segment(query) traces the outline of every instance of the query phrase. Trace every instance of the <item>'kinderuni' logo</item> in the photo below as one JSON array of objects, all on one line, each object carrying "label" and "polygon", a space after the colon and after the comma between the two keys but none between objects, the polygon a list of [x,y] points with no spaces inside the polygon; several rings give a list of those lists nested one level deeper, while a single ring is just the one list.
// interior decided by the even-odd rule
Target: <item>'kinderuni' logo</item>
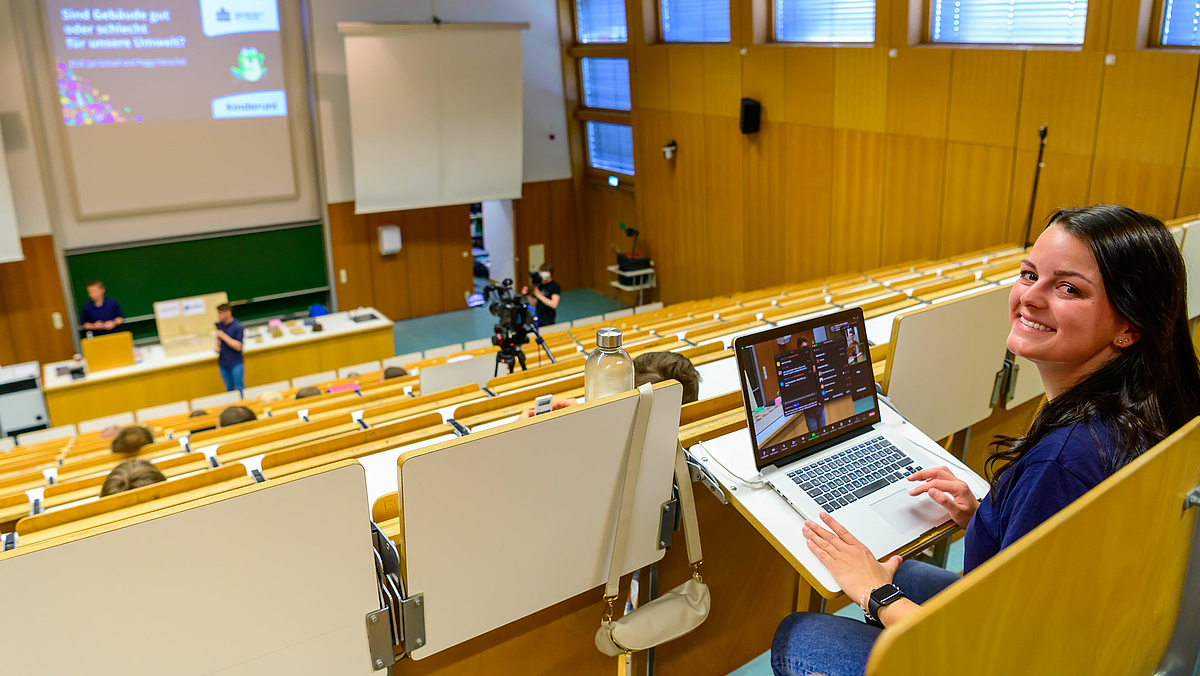
[{"label": "'kinderuni' logo", "polygon": [[216,14],[217,21],[222,22],[229,22],[231,17],[229,12],[224,8],[226,7],[221,7]]},{"label": "'kinderuni' logo", "polygon": [[267,73],[265,65],[265,55],[259,52],[256,48],[242,48],[238,56],[238,66],[230,68],[232,74],[239,79],[249,82],[256,82],[262,79]]}]

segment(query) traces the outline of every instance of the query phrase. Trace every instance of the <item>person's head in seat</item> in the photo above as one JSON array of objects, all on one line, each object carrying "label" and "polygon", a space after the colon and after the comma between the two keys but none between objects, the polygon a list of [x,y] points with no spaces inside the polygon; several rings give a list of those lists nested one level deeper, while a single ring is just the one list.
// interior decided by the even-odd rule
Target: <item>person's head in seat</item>
[{"label": "person's head in seat", "polygon": [[203,409],[195,409],[190,412],[188,418],[194,418],[208,415],[207,411]]},{"label": "person's head in seat", "polygon": [[682,403],[690,403],[699,400],[700,376],[691,361],[682,355],[671,352],[651,352],[642,354],[633,359],[635,374],[635,387],[648,383],[656,383],[672,379],[681,383],[683,387]]},{"label": "person's head in seat", "polygon": [[102,485],[100,497],[106,496],[164,481],[166,477],[155,465],[143,459],[132,458],[122,462],[113,469],[106,478]]},{"label": "person's head in seat", "polygon": [[120,430],[114,438],[111,447],[114,453],[132,454],[137,452],[144,446],[153,443],[153,435],[148,428],[140,426],[129,426]]},{"label": "person's head in seat", "polygon": [[385,369],[383,373],[383,379],[386,380],[394,378],[403,377],[407,376],[408,374],[407,370],[399,366],[392,366]]},{"label": "person's head in seat", "polygon": [[223,410],[219,417],[218,424],[219,427],[225,427],[250,421],[257,420],[256,416],[253,411],[244,406],[232,406]]},{"label": "person's head in seat", "polygon": [[296,393],[295,399],[301,399],[321,395],[321,390],[315,386],[308,386],[299,389]]}]

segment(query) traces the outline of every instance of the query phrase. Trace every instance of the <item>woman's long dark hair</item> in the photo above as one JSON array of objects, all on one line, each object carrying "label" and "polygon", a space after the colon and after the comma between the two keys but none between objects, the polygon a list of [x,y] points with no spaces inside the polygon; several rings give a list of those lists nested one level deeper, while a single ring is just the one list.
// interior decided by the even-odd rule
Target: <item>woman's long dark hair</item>
[{"label": "woman's long dark hair", "polygon": [[1122,467],[1200,413],[1200,369],[1188,329],[1185,266],[1178,247],[1168,229],[1157,218],[1122,206],[1097,205],[1083,208],[1058,210],[1048,221],[1088,244],[1099,266],[1108,298],[1117,313],[1141,332],[1139,340],[1070,389],[1047,403],[1036,417],[1027,435],[1018,438],[997,437],[998,450],[984,464],[995,490],[1003,474],[1052,430],[1078,423],[1102,420],[1108,441],[1102,461],[1110,473]]}]

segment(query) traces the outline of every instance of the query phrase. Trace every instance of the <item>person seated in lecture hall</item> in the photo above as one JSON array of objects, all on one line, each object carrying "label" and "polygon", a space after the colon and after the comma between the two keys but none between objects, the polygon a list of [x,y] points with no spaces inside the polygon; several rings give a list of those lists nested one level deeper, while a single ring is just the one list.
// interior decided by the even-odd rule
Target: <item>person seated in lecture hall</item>
[{"label": "person seated in lecture hall", "polygon": [[553,266],[549,263],[544,263],[539,267],[540,279],[534,280],[537,284],[532,290],[527,286],[523,287],[521,292],[528,302],[536,302],[535,309],[539,327],[549,326],[556,322],[557,310],[560,300],[561,288],[559,284],[553,280]]},{"label": "person seated in lecture hall", "polygon": [[218,421],[218,427],[222,428],[250,421],[256,420],[257,418],[254,412],[250,409],[244,406],[230,406],[223,410],[219,416]]},{"label": "person seated in lecture hall", "polygon": [[156,483],[166,481],[165,475],[153,464],[145,460],[134,458],[119,463],[109,474],[102,485],[99,498]]},{"label": "person seated in lecture hall", "polygon": [[132,454],[138,452],[141,448],[154,442],[153,434],[148,428],[141,426],[128,426],[120,430],[113,439],[111,449],[113,453]]},{"label": "person seated in lecture hall", "polygon": [[[965,532],[964,572],[969,573],[1200,413],[1200,370],[1187,326],[1185,265],[1172,235],[1158,219],[1121,206],[1099,205],[1056,212],[1021,266],[1020,276],[1010,291],[1007,349],[1036,363],[1048,398],[1024,438],[997,438],[997,451],[985,462],[992,489],[981,503],[946,466],[918,471],[908,480],[924,482],[909,493],[930,495]],[[960,576],[944,569],[894,556],[882,564],[829,514],[820,514],[821,524],[808,520],[802,528],[811,552],[825,565],[848,597],[863,607],[870,624],[830,615],[796,612],[778,627],[771,650],[771,666],[778,676],[818,673],[834,676],[863,675],[872,645],[883,628],[907,616]],[[869,606],[895,594],[890,584],[904,595],[870,613]]]},{"label": "person seated in lecture hall", "polygon": [[[682,400],[683,405],[699,400],[700,375],[690,360],[681,354],[669,352],[649,352],[640,355],[634,359],[635,377],[635,388],[647,383],[654,384],[673,379],[681,383],[683,387]],[[578,403],[573,399],[553,399],[552,410],[558,410],[572,406]],[[526,409],[520,414],[518,420],[534,416],[534,409]]]},{"label": "person seated in lecture hall", "polygon": [[81,326],[83,330],[91,332],[93,336],[105,335],[116,332],[123,323],[123,313],[117,301],[106,297],[106,291],[103,282],[99,280],[94,280],[87,283],[87,291],[90,301],[81,309]]},{"label": "person seated in lecture hall", "polygon": [[241,323],[232,316],[231,307],[227,302],[218,306],[218,322],[216,327],[218,366],[227,391],[240,390],[244,389],[244,361],[242,352],[243,344],[244,330]]}]

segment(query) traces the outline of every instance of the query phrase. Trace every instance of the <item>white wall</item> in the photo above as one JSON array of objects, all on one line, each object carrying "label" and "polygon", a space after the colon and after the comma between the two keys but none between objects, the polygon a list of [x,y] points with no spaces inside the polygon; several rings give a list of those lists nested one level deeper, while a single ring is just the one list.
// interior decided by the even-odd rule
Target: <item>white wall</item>
[{"label": "white wall", "polygon": [[32,119],[14,33],[10,0],[0,0],[0,132],[3,136],[4,158],[8,167],[19,231],[22,237],[51,234],[51,224],[32,127]]},{"label": "white wall", "polygon": [[513,279],[518,290],[521,284],[515,275],[515,250],[512,200],[482,202],[483,230],[483,244],[489,255],[490,277],[498,281],[508,278]]},{"label": "white wall", "polygon": [[[523,182],[531,182],[569,178],[571,169],[567,142],[556,0],[435,0],[437,15],[444,21],[472,22],[501,21],[531,23],[531,28],[523,33],[524,109],[524,155]],[[347,81],[343,41],[335,26],[339,22],[429,21],[431,4],[426,0],[310,0],[315,67],[327,194],[330,203],[354,200],[354,191]]]}]

